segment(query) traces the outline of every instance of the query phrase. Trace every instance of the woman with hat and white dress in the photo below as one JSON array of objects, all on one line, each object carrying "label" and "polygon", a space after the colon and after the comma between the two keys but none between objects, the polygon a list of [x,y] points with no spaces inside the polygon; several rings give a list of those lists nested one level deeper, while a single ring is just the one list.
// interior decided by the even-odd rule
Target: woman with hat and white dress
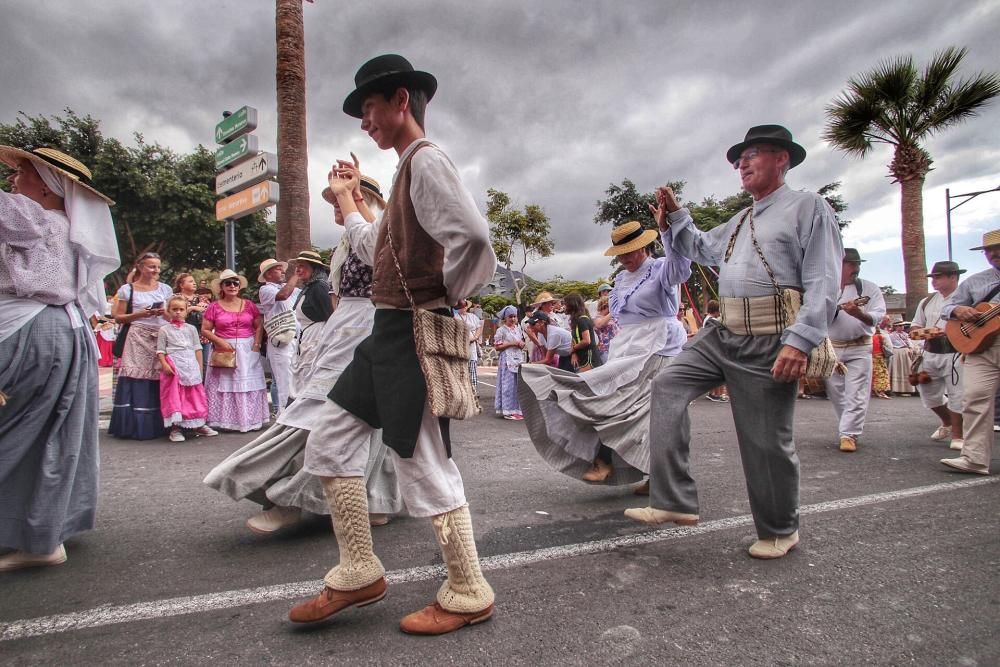
[{"label": "woman with hat and white dress", "polygon": [[0,191],[0,358],[0,537],[0,571],[61,564],[67,560],[63,543],[94,526],[98,488],[98,382],[96,345],[87,318],[105,311],[104,277],[119,267],[119,253],[109,206],[113,202],[90,185],[91,173],[86,166],[65,153],[45,147],[30,151],[0,145],[0,161],[13,168],[10,193]]},{"label": "woman with hat and white dress", "polygon": [[[321,515],[330,513],[322,485],[318,478],[302,470],[306,443],[310,432],[327,417],[332,404],[327,395],[353,356],[355,347],[371,333],[375,309],[370,299],[372,278],[371,264],[376,225],[361,228],[353,246],[346,232],[331,259],[331,294],[337,306],[324,325],[308,376],[298,378],[299,394],[281,413],[274,424],[252,442],[230,455],[209,473],[203,482],[236,500],[247,498],[262,505],[265,509],[247,520],[248,529],[259,534],[270,534],[299,522],[303,511]],[[365,477],[371,523],[378,525],[388,522],[388,516],[403,510],[394,467],[378,430],[372,437]],[[365,219],[372,223],[386,206],[377,181],[363,175],[355,198]],[[337,202],[327,188],[322,197],[334,204],[336,224],[344,225]]]},{"label": "woman with hat and white dress", "polygon": [[293,361],[289,395],[294,399],[302,392],[313,367],[320,344],[325,323],[333,312],[330,296],[330,288],[328,268],[318,253],[310,251],[302,251],[295,259],[294,273],[301,291],[293,307],[299,330],[295,357]]},{"label": "woman with hat and white dress", "polygon": [[654,230],[643,230],[641,224],[633,220],[612,230],[612,245],[604,254],[617,257],[624,270],[618,274],[609,300],[611,313],[621,326],[610,347],[607,363],[586,373],[575,374],[537,364],[522,364],[519,387],[519,401],[532,441],[543,458],[558,471],[584,481],[623,484],[639,481],[649,469],[648,419],[651,381],[680,351],[687,337],[678,319],[678,286],[690,277],[690,261],[675,254],[665,242],[666,257],[652,257],[648,249],[658,236]]},{"label": "woman with hat and white dress", "polygon": [[[211,304],[204,314],[202,334],[211,341],[213,347],[206,375],[205,386],[208,403],[208,423],[210,427],[243,432],[259,430],[269,419],[265,380],[260,353],[263,331],[261,315],[252,301],[240,297],[240,291],[248,285],[246,278],[227,268],[212,283],[213,291],[217,291],[219,299]],[[230,352],[235,351],[235,367],[214,366],[212,360],[216,352]]]}]

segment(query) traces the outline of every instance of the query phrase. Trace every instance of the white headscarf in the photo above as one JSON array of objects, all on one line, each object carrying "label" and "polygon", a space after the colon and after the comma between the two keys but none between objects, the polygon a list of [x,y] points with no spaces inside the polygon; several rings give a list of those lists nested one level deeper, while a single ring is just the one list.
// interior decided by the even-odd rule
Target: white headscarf
[{"label": "white headscarf", "polygon": [[106,300],[103,278],[120,267],[120,256],[109,206],[106,202],[78,184],[74,180],[33,160],[32,165],[48,188],[64,200],[65,213],[70,223],[70,242],[78,251],[77,276],[77,300],[86,316],[103,313]]}]

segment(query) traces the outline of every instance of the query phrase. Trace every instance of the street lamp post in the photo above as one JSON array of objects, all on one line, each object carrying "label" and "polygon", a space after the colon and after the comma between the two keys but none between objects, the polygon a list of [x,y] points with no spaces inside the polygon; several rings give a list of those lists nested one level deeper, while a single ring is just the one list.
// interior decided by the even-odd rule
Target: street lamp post
[{"label": "street lamp post", "polygon": [[[980,195],[1000,191],[1000,185],[996,188],[982,191],[954,195],[950,195],[950,188],[946,188],[946,225],[948,248],[948,261],[952,260],[951,212],[972,199]],[[951,199],[964,198],[963,200],[953,206],[951,204]]]}]

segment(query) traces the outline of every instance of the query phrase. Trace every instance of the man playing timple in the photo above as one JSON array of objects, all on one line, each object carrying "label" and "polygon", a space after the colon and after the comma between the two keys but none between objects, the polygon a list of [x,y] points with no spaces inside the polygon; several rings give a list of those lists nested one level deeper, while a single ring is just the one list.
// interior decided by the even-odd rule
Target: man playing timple
[{"label": "man playing timple", "polygon": [[[875,325],[884,318],[886,311],[884,298],[877,284],[858,278],[862,261],[856,248],[845,248],[842,264],[838,310],[829,326],[828,333],[836,350],[839,361],[846,366],[845,374],[835,373],[825,381],[826,391],[839,420],[839,450],[845,452],[856,452],[858,438],[862,434],[871,393],[872,373],[872,337],[875,332]],[[866,298],[868,302],[862,305],[857,302]]]},{"label": "man playing timple", "polygon": [[[261,307],[261,312],[265,322],[283,312],[292,311],[298,293],[296,277],[285,284],[285,274],[288,264],[274,259],[266,259],[261,263],[258,281],[263,284],[259,290],[258,296]],[[295,342],[294,337],[289,342],[280,343],[268,338],[266,357],[270,365],[272,378],[276,391],[275,411],[279,414],[287,404],[291,377],[291,365],[295,355]]]},{"label": "man playing timple", "polygon": [[[924,407],[934,412],[942,422],[930,437],[936,441],[950,441],[950,449],[961,450],[964,444],[963,433],[962,402],[963,398],[962,360],[944,336],[925,339],[920,369],[930,375],[931,381],[917,386]],[[922,300],[918,305],[912,322],[911,333],[927,328],[937,328],[943,332],[947,322],[941,315],[942,306],[958,287],[960,274],[967,272],[956,263],[951,261],[936,262],[928,276],[936,293]]]},{"label": "man playing timple", "polygon": [[[719,266],[721,321],[708,323],[685,347],[679,357],[653,380],[650,431],[651,452],[650,507],[627,510],[625,516],[650,525],[671,522],[689,526],[699,521],[697,490],[689,471],[690,425],[687,406],[693,399],[724,382],[728,387],[751,507],[759,539],[750,548],[751,557],[779,559],[798,544],[799,466],[792,435],[797,382],[806,370],[808,353],[823,340],[835,310],[842,245],[834,213],[824,199],[816,194],[794,191],[783,183],[786,171],[804,161],[806,152],[783,126],[767,125],[750,128],[744,141],[728,149],[727,160],[739,171],[743,187],[754,197],[753,206],[707,233],[696,229],[687,209],[679,206],[670,187],[658,189],[653,216],[676,253],[700,263]],[[805,293],[796,319],[777,303],[775,284]]]},{"label": "man playing timple", "polygon": [[[941,463],[960,472],[988,475],[994,438],[993,430],[994,404],[1000,380],[1000,337],[995,337],[984,350],[978,353],[966,355],[962,380],[964,384],[963,423],[965,437],[961,457],[942,459]],[[968,277],[946,301],[941,310],[941,318],[959,320],[966,323],[974,323],[983,315],[972,306],[986,302],[993,304],[1000,302],[1000,229],[985,233],[982,245],[971,250],[983,250],[991,268]]]},{"label": "man playing timple", "polygon": [[[383,428],[383,441],[392,451],[401,493],[411,516],[431,518],[448,573],[434,603],[401,619],[401,630],[416,634],[441,634],[490,619],[495,595],[481,572],[461,474],[451,458],[448,420],[435,418],[426,402],[426,382],[416,354],[410,301],[398,276],[401,272],[417,306],[451,317],[449,305],[479,291],[492,277],[497,266],[486,223],[447,155],[424,139],[423,119],[425,106],[438,86],[432,74],[416,71],[401,55],[383,55],[364,64],[355,75],[356,90],[345,99],[344,112],[361,120],[361,126],[382,150],[394,149],[399,157],[388,206],[380,223],[373,265],[372,300],[377,307],[372,333],[360,345],[329,396],[338,408],[308,436],[304,470],[320,477],[329,502],[341,560],[326,576],[324,589],[317,597],[294,607],[288,616],[296,623],[324,620],[344,609],[378,602],[387,593],[383,566],[373,551],[364,478],[372,429]],[[330,186],[344,217],[347,234],[360,225],[369,225],[359,213],[352,195],[358,180],[356,168],[331,171]]]}]

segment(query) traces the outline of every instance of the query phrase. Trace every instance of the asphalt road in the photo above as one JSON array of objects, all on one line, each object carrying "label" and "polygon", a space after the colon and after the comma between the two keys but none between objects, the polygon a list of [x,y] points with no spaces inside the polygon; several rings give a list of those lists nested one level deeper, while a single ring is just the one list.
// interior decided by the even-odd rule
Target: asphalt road
[{"label": "asphalt road", "polygon": [[694,435],[693,471],[700,485],[702,525],[694,529],[647,530],[624,519],[622,509],[645,503],[626,488],[592,487],[553,472],[538,458],[521,424],[485,415],[454,426],[456,459],[465,477],[480,553],[497,596],[496,617],[488,623],[435,639],[400,634],[397,619],[433,600],[441,559],[428,521],[401,517],[374,531],[375,547],[391,576],[387,599],[310,629],[295,628],[285,617],[291,604],[319,590],[322,575],[336,561],[336,546],[327,521],[318,519],[269,538],[249,534],[243,523],[257,508],[249,502],[236,503],[200,484],[206,471],[250,438],[236,433],[178,444],[129,442],[102,437],[102,482],[98,529],[68,542],[69,561],[63,566],[0,575],[0,663],[13,665],[140,664],[526,664],[841,665],[1000,665],[1000,517],[1000,478],[951,474],[936,461],[950,450],[927,439],[936,422],[914,397],[874,402],[856,455],[838,452],[832,408],[824,399],[798,402],[795,435],[801,461],[802,540],[799,549],[777,562],[752,560],[745,552],[754,537],[729,408],[700,399],[691,410]]}]

